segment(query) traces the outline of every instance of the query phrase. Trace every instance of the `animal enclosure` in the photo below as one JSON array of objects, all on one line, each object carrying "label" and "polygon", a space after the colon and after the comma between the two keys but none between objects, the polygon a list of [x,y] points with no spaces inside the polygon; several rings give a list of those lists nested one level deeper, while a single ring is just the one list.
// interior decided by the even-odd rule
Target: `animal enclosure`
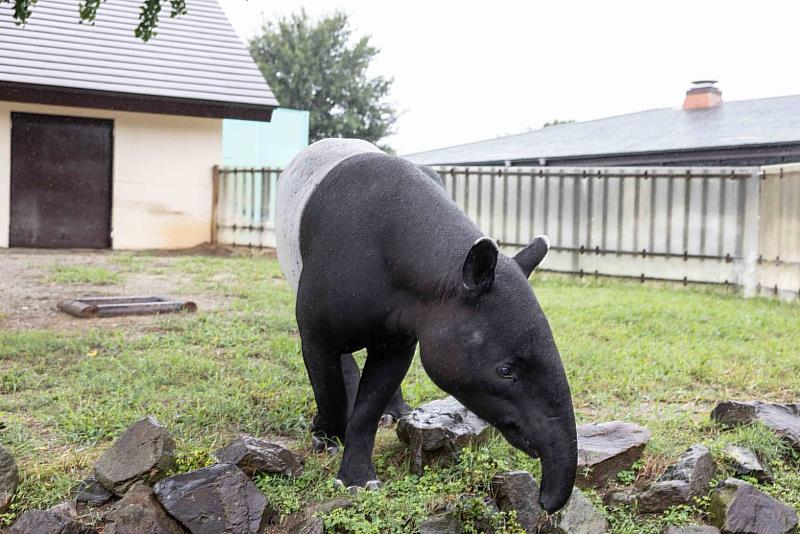
[{"label": "animal enclosure", "polygon": [[[542,167],[437,167],[449,195],[482,229],[510,253],[529,243],[536,234],[547,234],[553,247],[544,269],[583,276],[600,275],[639,279],[736,286],[747,296],[776,295],[788,300],[797,299],[800,288],[800,164],[763,167],[683,167],[626,168],[618,167],[568,168]],[[279,169],[218,168],[215,172],[215,233],[218,243],[259,247],[274,246],[275,191]]]}]

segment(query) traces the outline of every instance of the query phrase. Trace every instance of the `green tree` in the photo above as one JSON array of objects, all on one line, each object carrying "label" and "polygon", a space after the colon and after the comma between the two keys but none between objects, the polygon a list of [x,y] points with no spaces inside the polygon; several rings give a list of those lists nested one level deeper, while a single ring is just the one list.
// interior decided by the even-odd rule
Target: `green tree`
[{"label": "green tree", "polygon": [[[140,7],[139,24],[134,31],[135,36],[146,42],[156,35],[156,29],[162,7],[160,0],[143,0]],[[31,17],[37,0],[13,0],[14,10],[13,16],[17,24],[25,24]],[[95,20],[98,8],[104,0],[79,0],[77,12],[80,21],[91,23]],[[187,13],[186,0],[170,0],[171,17],[176,17]],[[0,4],[5,3],[10,3],[12,0],[0,0]]]},{"label": "green tree", "polygon": [[328,137],[345,137],[358,138],[377,143],[391,133],[398,113],[386,99],[392,83],[391,79],[380,76],[370,77],[367,72],[371,61],[380,51],[370,44],[368,35],[354,40],[347,16],[339,11],[315,21],[310,19],[305,11],[274,21],[264,21],[260,34],[250,40],[250,51],[282,106],[310,111],[310,137],[312,141]]}]

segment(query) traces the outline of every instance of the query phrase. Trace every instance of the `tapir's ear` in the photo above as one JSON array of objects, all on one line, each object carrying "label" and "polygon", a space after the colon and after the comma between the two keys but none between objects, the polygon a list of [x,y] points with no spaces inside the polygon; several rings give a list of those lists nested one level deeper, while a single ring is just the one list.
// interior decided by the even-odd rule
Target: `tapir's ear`
[{"label": "tapir's ear", "polygon": [[535,268],[543,261],[547,254],[550,246],[549,239],[544,235],[540,235],[535,238],[532,243],[527,246],[523,249],[513,258],[522,270],[526,277],[529,277]]},{"label": "tapir's ear", "polygon": [[494,280],[499,250],[497,244],[490,237],[482,237],[475,242],[469,251],[466,258],[462,269],[463,283],[465,288],[472,294],[479,294],[490,289]]}]

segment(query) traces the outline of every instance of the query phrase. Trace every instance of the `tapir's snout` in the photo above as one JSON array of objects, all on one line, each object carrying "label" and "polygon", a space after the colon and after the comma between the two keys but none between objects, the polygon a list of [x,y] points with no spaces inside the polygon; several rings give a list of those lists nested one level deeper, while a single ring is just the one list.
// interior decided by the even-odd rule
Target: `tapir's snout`
[{"label": "tapir's snout", "polygon": [[568,417],[564,419],[551,420],[548,435],[543,436],[543,442],[534,446],[540,457],[542,466],[542,476],[539,503],[547,512],[551,513],[560,509],[566,505],[572,493],[577,469],[577,442],[574,417]]},{"label": "tapir's snout", "polygon": [[565,409],[568,413],[555,417],[535,417],[538,421],[526,424],[524,428],[514,423],[501,423],[496,426],[510,443],[533,458],[540,458],[542,467],[542,476],[539,503],[549,514],[564,507],[572,494],[577,468],[577,442],[575,425],[571,403]]}]

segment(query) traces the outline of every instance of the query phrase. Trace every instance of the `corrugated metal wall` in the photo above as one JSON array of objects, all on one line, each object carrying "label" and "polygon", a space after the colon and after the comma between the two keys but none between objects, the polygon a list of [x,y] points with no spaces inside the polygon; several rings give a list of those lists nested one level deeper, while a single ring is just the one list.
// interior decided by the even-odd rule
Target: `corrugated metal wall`
[{"label": "corrugated metal wall", "polygon": [[[539,234],[547,234],[553,248],[542,268],[581,276],[598,275],[741,287],[745,295],[778,295],[785,299],[797,299],[800,292],[800,165],[720,168],[709,167],[603,168],[506,167],[438,167],[450,197],[489,235],[497,240],[506,253],[512,254]],[[218,243],[251,246],[274,246],[274,195],[279,169],[222,168],[216,173],[217,195],[215,222]]]}]

